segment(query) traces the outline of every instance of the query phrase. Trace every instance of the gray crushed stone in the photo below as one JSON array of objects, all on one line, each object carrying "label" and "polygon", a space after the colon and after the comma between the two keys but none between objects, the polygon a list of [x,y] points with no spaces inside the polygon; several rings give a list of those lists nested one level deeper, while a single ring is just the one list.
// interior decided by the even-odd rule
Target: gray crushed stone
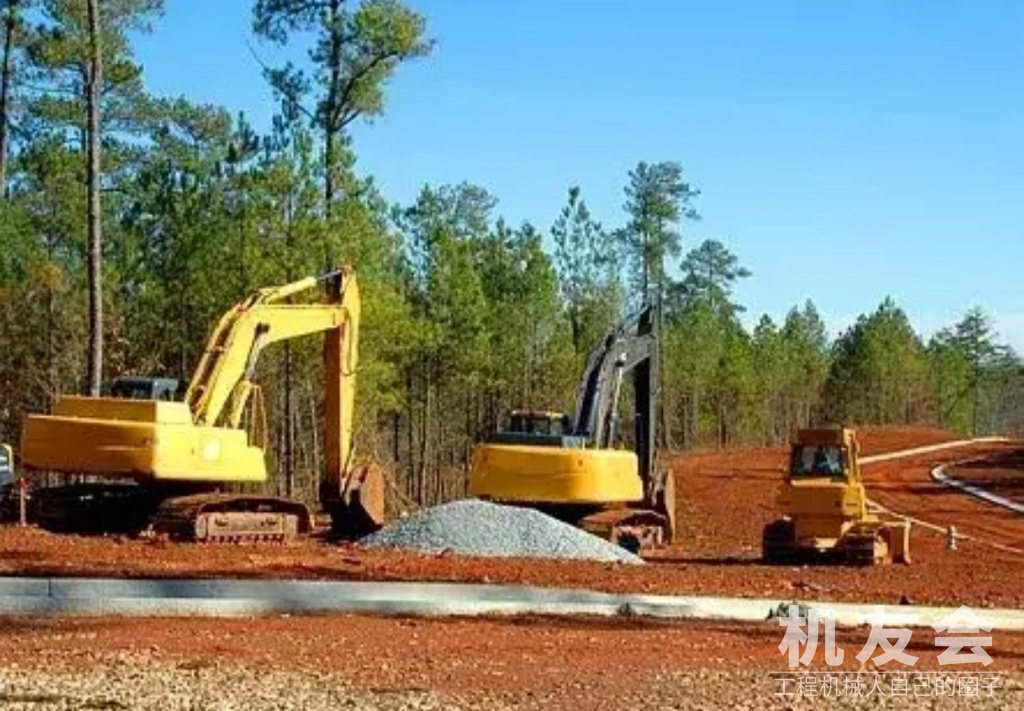
[{"label": "gray crushed stone", "polygon": [[385,527],[359,541],[360,545],[370,548],[402,549],[439,554],[444,553],[473,556],[587,560],[636,564],[644,563],[642,559],[621,547],[533,509],[496,504],[474,499],[466,499],[420,510]]}]

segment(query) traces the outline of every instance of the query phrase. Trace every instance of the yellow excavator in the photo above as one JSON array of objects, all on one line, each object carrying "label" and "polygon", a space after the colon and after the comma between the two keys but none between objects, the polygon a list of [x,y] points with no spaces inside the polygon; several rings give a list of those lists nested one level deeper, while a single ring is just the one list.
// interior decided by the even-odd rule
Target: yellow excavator
[{"label": "yellow excavator", "polygon": [[791,443],[789,467],[778,498],[778,505],[784,515],[763,528],[762,553],[765,562],[793,564],[830,562],[853,565],[870,565],[894,562],[910,563],[909,542],[910,522],[906,520],[885,521],[868,511],[868,502],[860,470],[859,443],[854,430],[843,427],[798,430]]},{"label": "yellow excavator", "polygon": [[[508,426],[474,449],[468,488],[470,496],[499,503],[532,507],[636,552],[670,543],[675,538],[675,496],[672,476],[657,466],[655,417],[657,400],[658,336],[655,306],[647,306],[612,329],[591,353],[577,393],[575,415],[539,410],[515,410],[510,413]],[[632,382],[634,413],[633,450],[621,447],[619,405],[622,388],[628,375]]]},{"label": "yellow excavator", "polygon": [[[230,309],[216,325],[182,399],[171,380],[159,378],[124,378],[114,381],[103,397],[68,396],[57,401],[49,415],[29,414],[23,426],[20,447],[22,465],[26,470],[81,475],[93,481],[34,489],[33,516],[40,524],[54,529],[135,532],[146,530],[180,539],[213,542],[264,540],[287,541],[312,530],[313,518],[307,505],[277,496],[224,492],[226,486],[266,481],[266,424],[260,391],[254,380],[259,354],[269,344],[316,334],[324,335],[324,443],[326,466],[320,481],[319,496],[337,535],[356,536],[378,529],[384,520],[384,482],[379,468],[354,465],[352,431],[361,301],[353,269],[343,266],[326,274],[259,290]],[[317,292],[318,300],[291,303],[308,292]]]}]

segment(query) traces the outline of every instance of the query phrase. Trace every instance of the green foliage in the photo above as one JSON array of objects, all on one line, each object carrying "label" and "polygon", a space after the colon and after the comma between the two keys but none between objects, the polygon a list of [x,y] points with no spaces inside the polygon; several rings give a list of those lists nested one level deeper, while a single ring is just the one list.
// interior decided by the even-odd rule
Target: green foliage
[{"label": "green foliage", "polygon": [[954,327],[941,329],[929,342],[929,371],[938,421],[946,426],[973,434],[1006,431],[1017,416],[1008,414],[1015,408],[1006,406],[1020,388],[1020,361],[1008,348],[996,342],[989,318],[980,308],[971,308]]},{"label": "green foliage", "polygon": [[629,182],[625,190],[627,201],[623,207],[629,218],[627,225],[618,233],[628,258],[632,262],[634,287],[641,302],[651,296],[651,288],[655,287],[659,296],[664,294],[666,279],[665,261],[669,257],[676,257],[680,254],[682,237],[679,224],[682,219],[698,219],[699,215],[690,203],[701,193],[684,180],[682,166],[676,162],[663,162],[651,164],[641,161],[629,174]]},{"label": "green foliage", "polygon": [[719,241],[709,239],[702,242],[700,246],[688,252],[682,263],[683,280],[673,288],[677,299],[684,307],[698,301],[702,301],[714,312],[719,313],[724,319],[731,319],[745,308],[732,302],[732,291],[737,280],[751,276],[751,271],[739,265],[738,258]]},{"label": "green foliage", "polygon": [[554,262],[559,282],[559,292],[565,304],[571,332],[571,344],[580,368],[591,347],[614,323],[622,311],[621,298],[622,288],[618,273],[618,255],[612,235],[593,219],[577,185],[568,191],[568,201],[551,228],[554,245]]},{"label": "green foliage", "polygon": [[872,315],[860,317],[855,325],[841,335],[833,348],[833,359],[825,386],[826,400],[828,404],[827,416],[833,421],[906,424],[916,422],[922,414],[925,396],[924,383],[926,366],[924,349],[905,314],[888,296]]},{"label": "green foliage", "polygon": [[428,55],[434,43],[424,38],[426,19],[397,0],[364,0],[352,11],[345,0],[257,0],[253,12],[253,29],[256,34],[276,44],[284,45],[296,37],[312,36],[313,41],[307,55],[312,69],[308,70],[289,64],[281,68],[266,69],[264,74],[291,110],[285,116],[295,117],[307,95],[317,89],[318,97],[314,114],[319,127],[326,132],[338,132],[360,115],[371,117],[383,112],[385,87],[401,61]]},{"label": "green foliage", "polygon": [[[347,148],[346,128],[359,117],[372,118],[384,112],[386,86],[400,64],[430,54],[434,42],[425,37],[426,22],[424,17],[397,0],[362,0],[352,9],[346,0],[257,0],[253,9],[253,28],[256,34],[278,45],[290,43],[297,39],[311,38],[312,44],[307,53],[309,67],[300,67],[290,62],[280,67],[266,67],[263,74],[281,100],[284,119],[295,122],[305,116],[323,137],[324,191],[327,212],[334,209],[334,198],[351,168],[352,153]],[[313,106],[306,106],[311,97]]]}]

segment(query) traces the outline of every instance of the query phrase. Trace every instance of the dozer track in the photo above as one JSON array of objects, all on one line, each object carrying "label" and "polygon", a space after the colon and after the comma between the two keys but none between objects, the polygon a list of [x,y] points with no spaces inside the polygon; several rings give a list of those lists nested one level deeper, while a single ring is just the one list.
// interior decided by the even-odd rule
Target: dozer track
[{"label": "dozer track", "polygon": [[770,564],[800,565],[832,564],[856,566],[869,566],[891,562],[892,554],[882,529],[877,527],[866,527],[851,529],[835,546],[827,548],[817,548],[799,544],[795,539],[793,521],[781,519],[767,523],[763,530],[762,541],[763,561]]},{"label": "dozer track", "polygon": [[312,518],[309,509],[303,504],[270,496],[214,493],[173,497],[163,501],[152,517],[150,529],[153,534],[166,536],[174,540],[216,543],[274,542],[287,543],[311,530]]}]

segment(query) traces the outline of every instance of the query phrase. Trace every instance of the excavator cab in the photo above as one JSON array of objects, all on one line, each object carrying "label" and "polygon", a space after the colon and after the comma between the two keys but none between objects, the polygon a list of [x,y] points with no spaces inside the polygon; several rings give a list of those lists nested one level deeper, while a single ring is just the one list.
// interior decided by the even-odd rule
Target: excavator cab
[{"label": "excavator cab", "polygon": [[573,435],[571,417],[565,413],[541,410],[515,409],[509,413],[507,427],[492,435],[488,441],[492,443],[517,444],[529,444],[543,446],[583,447],[584,439]]},{"label": "excavator cab", "polygon": [[531,410],[512,410],[509,416],[509,424],[506,433],[533,434],[548,436],[560,436],[568,433],[571,428],[570,418],[567,414],[558,412]]}]

